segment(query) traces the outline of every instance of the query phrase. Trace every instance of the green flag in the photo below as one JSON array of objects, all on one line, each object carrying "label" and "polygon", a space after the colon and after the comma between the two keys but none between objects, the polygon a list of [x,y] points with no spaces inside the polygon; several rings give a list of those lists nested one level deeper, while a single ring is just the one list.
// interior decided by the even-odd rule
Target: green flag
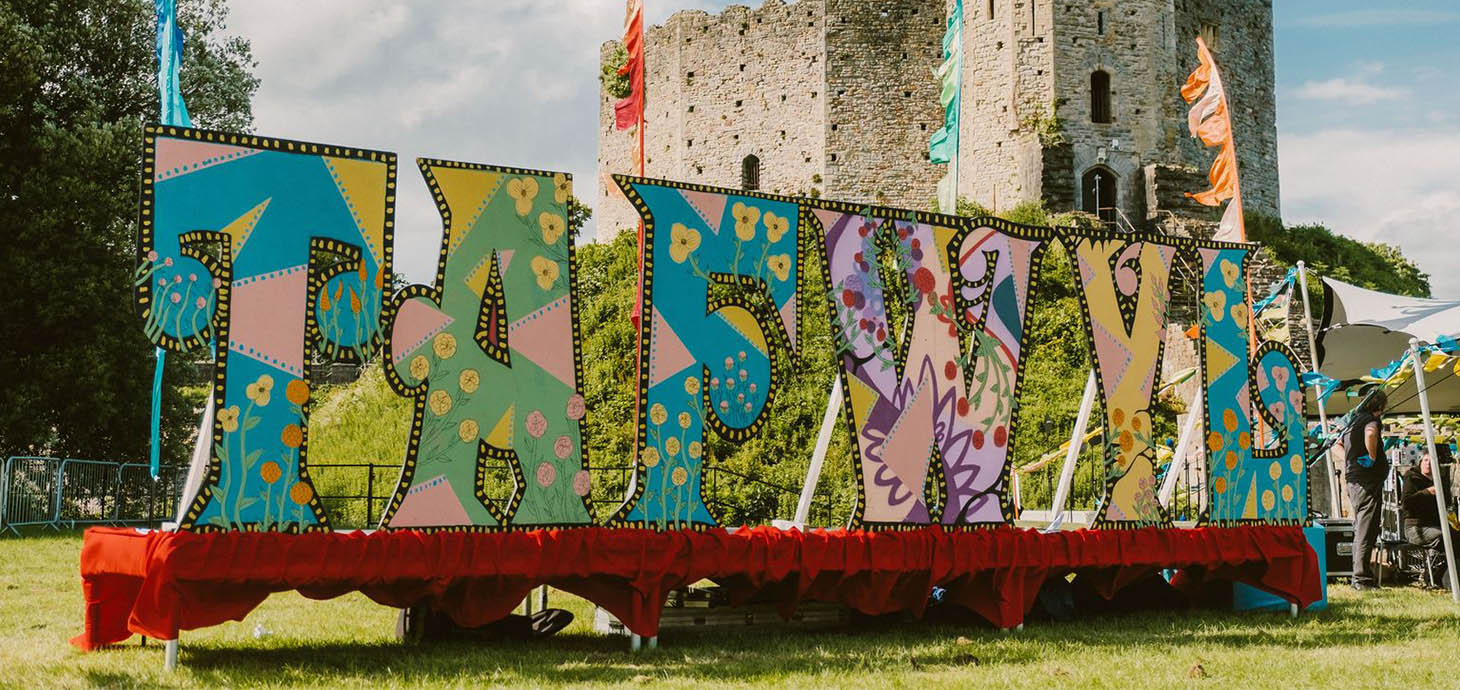
[{"label": "green flag", "polygon": [[947,164],[955,158],[958,149],[959,112],[961,103],[962,23],[962,0],[956,0],[950,13],[943,42],[944,61],[935,73],[940,82],[940,102],[945,108],[944,125],[932,135],[929,145],[930,161],[936,164]]}]

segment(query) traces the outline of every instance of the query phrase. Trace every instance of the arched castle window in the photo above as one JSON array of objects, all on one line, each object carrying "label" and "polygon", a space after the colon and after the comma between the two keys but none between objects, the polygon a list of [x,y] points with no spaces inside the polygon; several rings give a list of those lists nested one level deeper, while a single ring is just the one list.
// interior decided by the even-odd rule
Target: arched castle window
[{"label": "arched castle window", "polygon": [[760,163],[758,158],[754,155],[748,155],[742,160],[741,179],[742,190],[747,191],[755,191],[759,189],[760,183]]},{"label": "arched castle window", "polygon": [[1082,199],[1082,210],[1098,216],[1106,223],[1116,223],[1118,200],[1118,177],[1106,167],[1094,167],[1087,171],[1081,179]]},{"label": "arched castle window", "polygon": [[1111,123],[1110,79],[1110,75],[1102,70],[1096,70],[1090,76],[1090,107],[1091,121],[1097,123]]}]

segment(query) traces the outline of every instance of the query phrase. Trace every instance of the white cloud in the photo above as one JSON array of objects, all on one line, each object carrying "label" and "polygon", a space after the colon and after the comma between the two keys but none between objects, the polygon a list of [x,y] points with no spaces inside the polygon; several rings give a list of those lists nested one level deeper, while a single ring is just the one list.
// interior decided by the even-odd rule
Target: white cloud
[{"label": "white cloud", "polygon": [[1322,81],[1308,81],[1298,88],[1296,95],[1303,99],[1337,101],[1347,105],[1367,105],[1383,101],[1401,100],[1409,95],[1408,90],[1400,87],[1384,87],[1371,84],[1355,79],[1336,78]]},{"label": "white cloud", "polygon": [[1460,13],[1448,11],[1439,11],[1395,8],[1359,10],[1312,15],[1299,19],[1296,23],[1301,26],[1319,28],[1361,28],[1381,26],[1420,25],[1429,25],[1450,22],[1460,18]]},{"label": "white cloud", "polygon": [[[599,44],[622,34],[623,3],[609,0],[495,1],[444,0],[423,5],[386,0],[295,2],[291,0],[232,0],[228,31],[251,40],[262,84],[254,100],[255,128],[261,134],[397,152],[400,158],[401,192],[397,199],[397,266],[414,280],[428,281],[435,271],[441,229],[439,217],[413,162],[420,156],[569,171],[581,189],[591,189],[596,176]],[[724,2],[683,3],[715,9]],[[649,19],[661,22],[669,12],[662,10]],[[590,226],[582,237],[595,236]]]},{"label": "white cloud", "polygon": [[1460,176],[1460,132],[1448,129],[1363,130],[1351,129],[1329,129],[1306,134],[1288,134],[1279,139],[1284,220],[1289,223],[1319,222],[1341,234],[1364,241],[1381,241],[1397,245],[1430,276],[1434,296],[1460,299],[1460,270],[1455,269],[1460,252],[1455,239],[1460,228]]}]

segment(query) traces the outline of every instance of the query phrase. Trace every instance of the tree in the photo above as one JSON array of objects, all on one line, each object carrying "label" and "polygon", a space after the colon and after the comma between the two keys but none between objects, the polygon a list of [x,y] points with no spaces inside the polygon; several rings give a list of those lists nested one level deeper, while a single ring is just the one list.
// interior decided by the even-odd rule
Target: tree
[{"label": "tree", "polygon": [[[146,458],[153,352],[136,319],[131,286],[143,123],[158,118],[153,3],[146,0],[12,0],[0,5],[0,173],[0,225],[6,245],[0,253],[0,272],[7,284],[0,291],[0,368],[7,380],[0,388],[0,455],[27,453],[135,460]],[[220,36],[227,14],[223,0],[182,1],[178,11],[187,38],[180,81],[196,125],[245,132],[252,123],[250,99],[258,85],[247,40]],[[188,366],[172,364],[164,388],[164,454],[171,459],[184,455],[196,414],[178,389],[193,378]],[[174,355],[169,362],[188,362],[195,358]]]}]

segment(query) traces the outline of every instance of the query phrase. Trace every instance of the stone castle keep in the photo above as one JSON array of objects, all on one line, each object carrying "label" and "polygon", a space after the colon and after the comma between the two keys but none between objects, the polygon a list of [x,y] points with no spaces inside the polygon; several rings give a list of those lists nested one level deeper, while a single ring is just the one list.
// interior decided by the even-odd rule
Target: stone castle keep
[{"label": "stone castle keep", "polygon": [[[1039,198],[1053,210],[1084,209],[1142,227],[1168,210],[1192,209],[1179,192],[1200,190],[1214,153],[1188,134],[1180,87],[1197,62],[1194,37],[1204,35],[1221,68],[1231,106],[1246,211],[1279,214],[1271,0],[965,0],[959,195],[996,211]],[[647,176],[915,209],[929,209],[946,166],[929,164],[927,141],[943,121],[935,76],[949,3],[945,0],[768,0],[758,9],[732,5],[717,15],[686,10],[645,31]],[[597,218],[600,239],[637,224],[637,215],[607,179],[610,173],[634,173],[635,133],[613,129],[613,94],[601,92]],[[604,43],[600,57],[608,63],[620,44]]]}]

